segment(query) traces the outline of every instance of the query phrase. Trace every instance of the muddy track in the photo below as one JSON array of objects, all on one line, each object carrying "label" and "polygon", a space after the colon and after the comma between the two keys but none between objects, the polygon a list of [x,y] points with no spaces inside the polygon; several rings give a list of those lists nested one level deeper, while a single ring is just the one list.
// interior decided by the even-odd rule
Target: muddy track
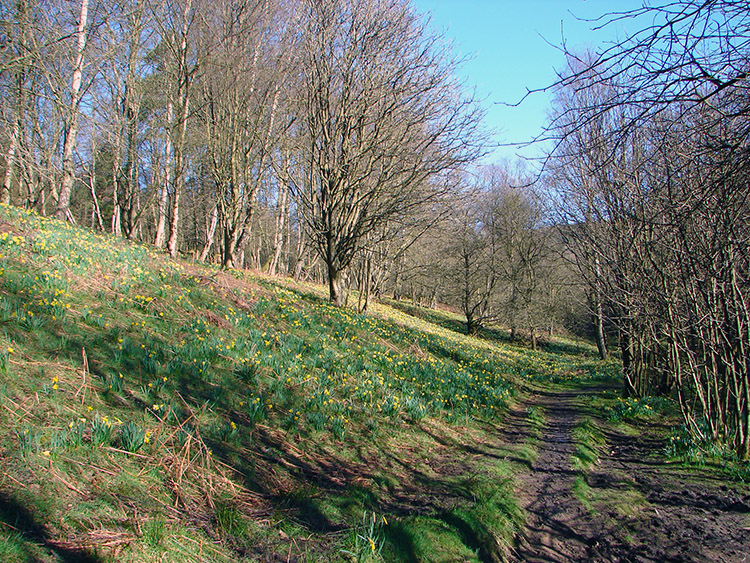
[{"label": "muddy track", "polygon": [[[580,562],[644,563],[681,562],[709,562],[732,563],[750,562],[750,496],[746,486],[718,481],[710,472],[687,471],[666,463],[661,455],[664,445],[657,433],[644,426],[642,435],[635,437],[622,435],[612,431],[604,432],[607,443],[600,453],[600,461],[585,474],[574,470],[572,459],[576,449],[572,430],[584,414],[580,400],[581,393],[594,393],[601,390],[593,388],[585,391],[564,391],[539,394],[528,404],[542,407],[546,416],[546,426],[538,443],[538,457],[530,468],[517,477],[520,503],[527,515],[526,529],[518,535],[512,561],[535,563]],[[577,477],[584,479],[591,497],[586,507],[573,492]],[[598,412],[585,414],[597,421]]]}]

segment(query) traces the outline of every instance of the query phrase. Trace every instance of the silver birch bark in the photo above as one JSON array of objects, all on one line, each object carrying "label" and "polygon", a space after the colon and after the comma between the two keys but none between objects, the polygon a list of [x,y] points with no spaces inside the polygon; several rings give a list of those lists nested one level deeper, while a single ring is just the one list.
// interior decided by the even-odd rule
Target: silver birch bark
[{"label": "silver birch bark", "polygon": [[192,7],[192,0],[187,0],[184,7],[179,47],[177,51],[178,61],[178,67],[176,76],[177,84],[177,101],[179,109],[179,114],[177,122],[169,125],[178,132],[173,139],[174,150],[172,179],[173,183],[173,191],[172,210],[170,226],[170,234],[167,244],[167,249],[170,256],[174,258],[177,254],[180,205],[180,197],[185,185],[184,168],[184,156],[188,115],[189,117],[189,88],[193,72],[188,66],[188,34],[191,22],[190,15]]},{"label": "silver birch bark", "polygon": [[72,221],[73,217],[70,213],[69,206],[75,175],[73,159],[78,129],[78,120],[81,97],[81,91],[83,64],[86,45],[89,0],[81,0],[80,17],[76,35],[77,47],[70,91],[71,95],[70,112],[66,127],[63,151],[62,174],[57,206],[55,214],[58,219],[67,219]]},{"label": "silver birch bark", "polygon": [[267,274],[274,275],[277,273],[279,262],[283,248],[286,217],[288,213],[288,191],[285,185],[280,187],[279,200],[275,228],[274,236],[273,253],[267,269]]},{"label": "silver birch bark", "polygon": [[164,179],[160,189],[158,204],[158,213],[155,240],[154,244],[158,248],[163,248],[166,242],[166,226],[169,196],[169,191],[172,179],[172,134],[169,125],[173,120],[173,104],[171,100],[167,102],[166,115],[167,123],[165,148],[166,160]]}]

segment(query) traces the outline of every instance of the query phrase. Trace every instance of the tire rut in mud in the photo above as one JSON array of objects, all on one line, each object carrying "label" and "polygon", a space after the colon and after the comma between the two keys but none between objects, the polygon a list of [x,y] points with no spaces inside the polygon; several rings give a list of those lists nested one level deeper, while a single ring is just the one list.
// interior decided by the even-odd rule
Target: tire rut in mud
[{"label": "tire rut in mud", "polygon": [[[750,562],[750,495],[746,486],[719,481],[708,471],[687,470],[666,463],[662,455],[664,444],[659,434],[643,427],[641,436],[626,436],[610,430],[604,432],[607,443],[598,463],[585,474],[574,470],[572,462],[576,449],[572,428],[582,419],[581,395],[600,392],[599,387],[585,390],[541,393],[530,404],[545,409],[546,426],[538,442],[538,456],[529,469],[518,476],[519,503],[526,512],[526,529],[518,535],[512,561],[531,563],[592,562],[610,563],[703,562],[737,563]],[[619,502],[627,493],[640,500],[632,508],[632,514],[624,515],[600,500],[593,503],[593,511],[584,506],[573,491],[577,479],[583,478],[596,499],[614,498]]]},{"label": "tire rut in mud", "polygon": [[573,493],[573,485],[577,475],[572,466],[572,458],[576,448],[571,432],[579,417],[575,404],[576,394],[572,392],[563,392],[539,395],[533,404],[543,409],[547,419],[546,427],[538,443],[538,455],[529,472],[520,476],[518,492],[527,517],[526,529],[518,538],[516,553],[517,560],[529,563],[583,561],[589,560],[591,547],[596,544],[596,535],[592,529],[591,517]]}]

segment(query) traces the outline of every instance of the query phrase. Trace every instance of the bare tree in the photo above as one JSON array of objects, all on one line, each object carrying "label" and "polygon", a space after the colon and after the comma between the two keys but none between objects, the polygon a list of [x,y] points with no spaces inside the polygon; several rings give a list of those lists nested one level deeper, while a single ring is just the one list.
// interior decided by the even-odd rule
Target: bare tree
[{"label": "bare tree", "polygon": [[297,15],[274,0],[232,1],[218,3],[205,31],[210,52],[201,81],[201,106],[199,114],[204,125],[207,154],[215,187],[221,241],[222,264],[226,267],[242,266],[239,256],[249,235],[255,210],[258,191],[271,170],[271,157],[283,127],[280,119],[282,96],[286,97],[285,89],[289,83],[285,78],[291,67],[289,63],[293,47],[290,43]]},{"label": "bare tree", "polygon": [[3,104],[3,120],[10,131],[5,158],[6,167],[0,192],[0,203],[10,204],[11,200],[11,190],[24,128],[27,102],[28,81],[30,49],[31,43],[28,36],[31,32],[31,22],[33,11],[28,1],[20,1],[15,4],[15,13],[8,13],[4,19],[7,23],[4,27],[3,67],[7,68],[6,73],[10,73],[12,77],[8,83],[3,85],[7,92],[7,104]]},{"label": "bare tree", "polygon": [[512,179],[503,168],[492,167],[485,171],[490,188],[485,215],[485,228],[490,231],[496,256],[494,262],[497,276],[504,287],[505,298],[501,308],[505,311],[505,321],[511,328],[511,338],[515,338],[517,329],[521,323],[528,331],[532,348],[536,350],[540,319],[541,297],[539,291],[542,283],[541,268],[549,253],[548,239],[550,234],[548,229],[544,229],[542,208],[535,195],[526,189],[511,187],[526,184],[522,178]]},{"label": "bare tree", "polygon": [[270,275],[276,275],[279,268],[282,253],[284,245],[285,235],[289,211],[289,189],[283,183],[277,186],[277,200],[275,223],[271,255],[266,270]]},{"label": "bare tree", "polygon": [[746,182],[750,168],[746,146],[750,107],[746,72],[750,51],[750,14],[743,2],[679,0],[604,17],[605,23],[640,17],[648,23],[642,30],[591,59],[585,58],[560,80],[569,97],[559,107],[550,131],[559,139],[553,155],[568,193],[566,204],[579,212],[566,231],[575,236],[577,257],[604,299],[609,320],[619,330],[627,391],[638,394],[675,389],[687,423],[698,437],[727,442],[744,458],[750,458],[750,369],[745,352],[750,344],[748,245],[748,200]]},{"label": "bare tree", "polygon": [[499,283],[497,242],[494,230],[486,230],[484,221],[483,194],[474,197],[473,204],[466,205],[459,218],[458,227],[455,239],[458,244],[454,251],[458,262],[454,269],[457,288],[459,292],[461,309],[466,319],[466,330],[469,335],[476,334],[482,326],[499,321],[498,298]]},{"label": "bare tree", "polygon": [[405,4],[396,0],[307,1],[305,5],[305,39],[302,64],[304,79],[301,111],[306,129],[299,141],[305,167],[293,180],[296,195],[303,211],[311,239],[327,268],[330,300],[341,306],[345,299],[342,276],[368,236],[389,218],[406,213],[445,194],[452,187],[441,175],[470,161],[480,153],[477,127],[480,114],[475,104],[465,97],[453,74],[457,63],[447,57],[442,39],[428,34],[425,23]]}]

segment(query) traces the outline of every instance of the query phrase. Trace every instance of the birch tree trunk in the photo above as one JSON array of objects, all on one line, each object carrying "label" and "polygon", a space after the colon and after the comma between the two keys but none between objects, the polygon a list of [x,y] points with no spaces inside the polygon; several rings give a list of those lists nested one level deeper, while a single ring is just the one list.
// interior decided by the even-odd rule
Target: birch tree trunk
[{"label": "birch tree trunk", "polygon": [[154,245],[159,249],[163,248],[166,242],[166,227],[169,198],[169,190],[171,186],[172,171],[172,133],[170,125],[173,121],[174,108],[171,100],[167,101],[166,116],[167,123],[165,149],[166,158],[164,180],[160,189],[158,204],[158,211],[157,222]]},{"label": "birch tree trunk", "polygon": [[[13,124],[6,154],[6,168],[0,193],[0,203],[11,204],[11,190],[14,172],[18,162],[17,152],[21,141],[26,105],[26,80],[27,66],[25,62],[19,60],[16,65],[13,102],[16,106],[12,108],[12,116]],[[27,1],[23,0],[16,3],[16,11],[18,22],[21,28],[20,38],[16,39],[21,44],[17,55],[19,59],[27,52],[28,47],[27,32],[22,30],[28,26],[29,7]]]},{"label": "birch tree trunk", "polygon": [[215,233],[218,222],[218,205],[215,205],[212,212],[210,222],[208,222],[206,232],[206,241],[199,257],[200,262],[204,262],[207,260],[209,253],[214,241]]},{"label": "birch tree trunk", "polygon": [[184,156],[186,141],[187,122],[189,115],[189,88],[193,73],[188,64],[188,35],[191,21],[190,14],[192,7],[192,0],[187,0],[184,6],[180,42],[178,50],[177,91],[177,101],[179,105],[179,114],[177,122],[169,125],[178,131],[173,140],[174,146],[173,171],[172,175],[173,181],[173,195],[170,228],[170,234],[167,246],[168,253],[172,258],[176,257],[178,249],[178,238],[180,203],[180,199],[185,183]]},{"label": "birch tree trunk", "polygon": [[285,186],[281,186],[280,190],[277,216],[276,221],[274,237],[273,252],[272,257],[267,269],[267,273],[271,275],[276,275],[278,268],[279,260],[283,249],[285,225],[288,212],[288,191]]},{"label": "birch tree trunk", "polygon": [[74,164],[73,160],[78,129],[78,120],[81,97],[82,74],[87,35],[87,24],[89,0],[81,0],[80,17],[76,35],[77,39],[77,45],[75,61],[70,90],[71,96],[68,119],[64,139],[62,166],[62,175],[57,206],[55,214],[58,219],[67,219],[72,222],[73,218],[70,213],[69,206],[75,175]]},{"label": "birch tree trunk", "polygon": [[92,143],[92,160],[89,175],[89,188],[92,199],[93,206],[92,211],[92,228],[97,227],[100,231],[104,231],[104,227],[99,202],[96,191],[96,145]]},{"label": "birch tree trunk", "polygon": [[20,133],[20,127],[19,120],[15,119],[6,156],[6,169],[3,182],[2,189],[0,192],[0,203],[6,204],[10,204],[11,199],[10,197],[13,174],[16,160],[16,153],[18,146],[18,141]]}]

